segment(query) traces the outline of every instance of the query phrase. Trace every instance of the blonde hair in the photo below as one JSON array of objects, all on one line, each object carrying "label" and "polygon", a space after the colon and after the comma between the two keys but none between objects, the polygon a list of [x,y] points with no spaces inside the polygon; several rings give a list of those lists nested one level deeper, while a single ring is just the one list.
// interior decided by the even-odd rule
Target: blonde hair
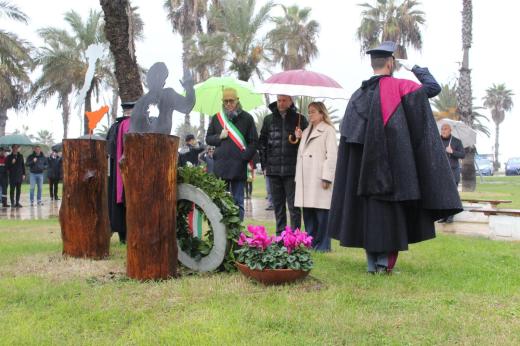
[{"label": "blonde hair", "polygon": [[323,115],[323,121],[329,125],[334,127],[331,120],[327,109],[324,103],[319,101],[315,101],[310,103],[309,102],[308,108],[312,107],[311,106],[316,109],[319,113]]}]

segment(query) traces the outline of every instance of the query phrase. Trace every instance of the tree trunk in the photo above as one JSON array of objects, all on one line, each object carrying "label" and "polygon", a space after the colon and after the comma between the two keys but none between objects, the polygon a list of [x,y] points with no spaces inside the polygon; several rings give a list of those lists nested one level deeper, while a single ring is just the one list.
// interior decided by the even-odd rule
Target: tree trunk
[{"label": "tree trunk", "polygon": [[493,163],[494,167],[495,172],[496,171],[500,168],[499,155],[499,124],[496,124],[495,143],[495,159]]},{"label": "tree trunk", "polygon": [[118,89],[113,89],[112,107],[110,115],[109,127],[111,123],[114,123],[117,117],[118,110],[119,106],[119,94],[117,90]]},{"label": "tree trunk", "polygon": [[114,56],[115,66],[115,73],[119,88],[119,94],[123,102],[133,102],[138,100],[143,94],[143,89],[135,54],[134,37],[130,23],[131,11],[131,7],[128,0],[99,0],[105,16],[105,35],[110,44],[110,50]]},{"label": "tree trunk", "polygon": [[127,275],[131,278],[140,280],[159,279],[166,279],[176,276],[178,251],[177,247],[176,232],[177,155],[157,155],[156,148],[161,148],[164,153],[178,153],[179,137],[159,134],[152,134],[130,133],[125,136],[125,152],[120,164],[125,189],[127,232]]},{"label": "tree trunk", "polygon": [[68,139],[63,141],[63,191],[62,202],[59,215],[63,244],[63,254],[75,257],[100,259],[108,256],[111,236],[109,225],[107,191],[107,181],[106,177],[108,166],[108,162],[106,158],[106,141],[82,139]]},{"label": "tree trunk", "polygon": [[8,118],[7,115],[7,109],[1,108],[0,109],[0,136],[4,136],[5,135],[6,123]]},{"label": "tree trunk", "polygon": [[62,111],[63,131],[63,138],[66,139],[68,134],[68,129],[70,114],[70,106],[68,96],[68,94],[63,94],[61,95],[60,95],[62,107]]},{"label": "tree trunk", "polygon": [[[182,38],[183,52],[182,57],[183,71],[187,71],[189,69],[188,52],[190,48],[190,40],[192,35],[190,36],[183,36]],[[190,117],[190,113],[186,113],[184,122],[187,127],[191,127]]]},{"label": "tree trunk", "polygon": [[475,191],[476,187],[476,182],[475,159],[475,154],[476,150],[475,147],[471,147],[465,149],[466,154],[464,159],[462,161],[461,176],[462,186],[462,191]]},{"label": "tree trunk", "polygon": [[94,78],[91,83],[90,87],[87,92],[85,98],[84,112],[82,116],[83,118],[83,134],[87,136],[90,132],[88,124],[88,119],[86,115],[86,112],[91,112],[92,110],[91,102],[91,98],[94,86]]},{"label": "tree trunk", "polygon": [[[462,64],[460,70],[460,75],[458,83],[457,96],[457,112],[460,116],[461,120],[473,128],[472,107],[471,71],[469,68],[469,51],[471,47],[472,39],[472,0],[463,0],[462,23],[463,58]],[[463,191],[474,191],[476,186],[476,179],[474,163],[474,158],[475,148],[471,148],[467,152],[466,156],[463,161],[462,170],[462,183]]]}]

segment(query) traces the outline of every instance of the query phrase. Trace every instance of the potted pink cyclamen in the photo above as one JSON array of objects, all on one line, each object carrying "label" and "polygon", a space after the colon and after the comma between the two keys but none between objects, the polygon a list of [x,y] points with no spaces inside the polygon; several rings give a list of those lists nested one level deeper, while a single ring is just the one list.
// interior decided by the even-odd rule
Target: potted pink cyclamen
[{"label": "potted pink cyclamen", "polygon": [[292,281],[303,278],[308,275],[313,266],[310,249],[312,245],[312,237],[308,236],[307,233],[299,230],[292,230],[288,226],[280,236],[269,236],[264,226],[257,226],[251,225],[247,228],[251,236],[241,233],[238,241],[239,249],[235,251],[237,263],[237,268],[245,275],[265,284],[279,284]]}]

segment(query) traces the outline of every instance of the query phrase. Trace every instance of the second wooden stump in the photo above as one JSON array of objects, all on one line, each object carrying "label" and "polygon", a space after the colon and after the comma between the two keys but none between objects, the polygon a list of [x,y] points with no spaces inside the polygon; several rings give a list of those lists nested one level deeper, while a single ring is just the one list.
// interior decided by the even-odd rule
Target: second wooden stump
[{"label": "second wooden stump", "polygon": [[178,137],[160,134],[143,133],[132,133],[125,135],[124,143],[124,156],[120,164],[125,190],[127,233],[127,273],[128,277],[140,280],[159,279],[167,279],[177,275],[177,259],[178,253],[176,237],[177,169],[177,156],[179,141]]}]

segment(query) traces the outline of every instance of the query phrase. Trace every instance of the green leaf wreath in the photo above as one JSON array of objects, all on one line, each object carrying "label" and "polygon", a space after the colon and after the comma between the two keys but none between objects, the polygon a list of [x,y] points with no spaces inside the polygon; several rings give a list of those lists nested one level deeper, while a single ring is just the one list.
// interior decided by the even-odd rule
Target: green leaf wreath
[{"label": "green leaf wreath", "polygon": [[[236,206],[232,197],[227,191],[225,182],[212,174],[207,174],[202,167],[182,167],[178,169],[178,184],[184,183],[192,185],[204,191],[219,208],[223,216],[222,223],[226,226],[228,244],[227,251],[223,262],[218,270],[225,271],[232,271],[236,270],[234,265],[235,259],[234,251],[238,248],[236,241],[243,229],[239,216],[239,208]],[[177,240],[181,249],[197,260],[209,254],[213,245],[213,232],[211,226],[207,233],[206,239],[202,239],[194,237],[190,234],[187,218],[192,206],[191,202],[183,200],[177,202]]]}]

